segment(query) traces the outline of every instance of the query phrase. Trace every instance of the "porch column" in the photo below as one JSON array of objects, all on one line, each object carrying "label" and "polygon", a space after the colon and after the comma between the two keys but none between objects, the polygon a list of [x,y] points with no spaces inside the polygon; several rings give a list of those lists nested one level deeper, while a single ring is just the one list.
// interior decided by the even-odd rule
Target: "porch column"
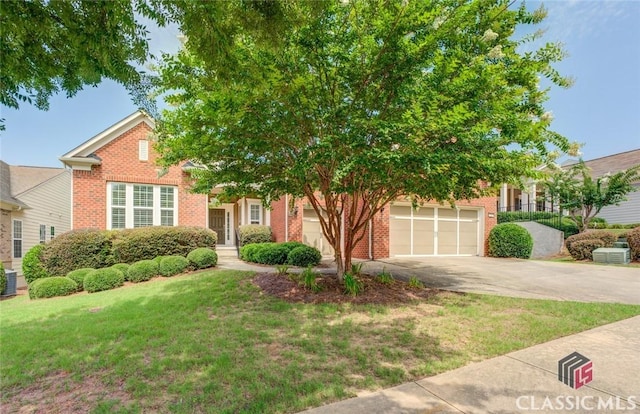
[{"label": "porch column", "polygon": [[507,185],[508,184],[504,183],[501,188],[500,193],[500,204],[499,208],[500,210],[504,209],[506,212],[507,202],[507,196],[508,192]]},{"label": "porch column", "polygon": [[531,210],[532,211],[537,211],[537,185],[538,184],[534,183],[531,185],[530,192],[531,196],[530,197],[530,203],[532,203]]},{"label": "porch column", "polygon": [[239,200],[239,225],[244,225],[245,223],[245,198],[243,198]]}]

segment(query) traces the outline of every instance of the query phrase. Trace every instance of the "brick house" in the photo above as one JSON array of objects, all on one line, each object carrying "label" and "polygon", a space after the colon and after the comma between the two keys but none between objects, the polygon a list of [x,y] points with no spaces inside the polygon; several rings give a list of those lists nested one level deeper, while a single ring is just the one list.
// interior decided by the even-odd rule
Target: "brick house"
[{"label": "brick house", "polygon": [[[295,200],[292,206],[289,196],[274,202],[266,210],[259,199],[242,198],[220,202],[217,196],[219,189],[213,189],[209,195],[189,193],[190,170],[196,167],[189,162],[163,169],[155,164],[157,156],[152,146],[154,121],[143,112],[136,112],[62,156],[60,160],[72,170],[72,228],[92,228],[113,229],[157,225],[185,225],[211,228],[218,234],[218,244],[223,248],[236,246],[235,231],[240,224],[261,224],[271,226],[276,241],[301,241],[319,248],[326,256],[333,253],[322,234],[317,216],[306,200]],[[455,208],[434,204],[413,211],[409,202],[399,200],[386,207],[371,221],[362,240],[354,251],[354,258],[378,258],[409,255],[484,255],[488,233],[496,223],[496,197],[490,197],[461,203]]]}]

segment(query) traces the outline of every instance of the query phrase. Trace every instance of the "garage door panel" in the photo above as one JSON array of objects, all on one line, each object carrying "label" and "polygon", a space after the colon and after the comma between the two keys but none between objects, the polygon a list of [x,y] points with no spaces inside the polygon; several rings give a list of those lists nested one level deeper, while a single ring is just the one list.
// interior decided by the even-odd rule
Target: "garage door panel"
[{"label": "garage door panel", "polygon": [[434,255],[434,220],[414,220],[413,227],[414,225],[413,244],[413,255]]},{"label": "garage door panel", "polygon": [[465,210],[461,209],[459,212],[459,218],[462,220],[477,220],[478,218],[478,211],[476,210]]},{"label": "garage door panel", "polygon": [[423,218],[432,218],[434,217],[435,209],[430,207],[421,207],[417,210],[415,210],[413,215],[414,217]]},{"label": "garage door panel", "polygon": [[397,216],[410,217],[411,215],[411,209],[413,209],[409,206],[391,206],[390,211],[391,216]]},{"label": "garage door panel", "polygon": [[449,255],[453,255],[457,254],[457,223],[449,221],[438,221],[438,254]]},{"label": "garage door panel", "polygon": [[478,227],[477,222],[460,222],[460,237],[459,254],[463,254],[467,255],[469,254],[474,255],[478,253]]},{"label": "garage door panel", "polygon": [[390,226],[390,255],[411,255],[411,220],[407,219],[391,219]]},{"label": "garage door panel", "polygon": [[302,235],[304,244],[317,248],[323,256],[333,256],[334,254],[333,248],[324,236],[321,225],[315,210],[309,209],[303,209],[303,228]]}]

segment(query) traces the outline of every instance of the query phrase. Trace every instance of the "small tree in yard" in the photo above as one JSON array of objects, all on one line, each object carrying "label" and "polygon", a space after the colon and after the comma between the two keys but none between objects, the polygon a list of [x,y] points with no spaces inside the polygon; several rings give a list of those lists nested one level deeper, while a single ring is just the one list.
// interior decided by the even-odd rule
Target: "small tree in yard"
[{"label": "small tree in yard", "polygon": [[428,200],[447,202],[492,194],[494,189],[482,183],[514,183],[525,177],[538,177],[534,167],[548,161],[547,145],[554,145],[564,152],[569,148],[567,140],[549,130],[550,120],[542,105],[547,93],[538,87],[539,75],[562,87],[570,84],[550,66],[564,56],[560,47],[549,43],[536,51],[518,53],[523,43],[537,39],[537,34],[518,40],[510,39],[518,25],[539,23],[545,16],[544,10],[511,9],[509,1],[356,1],[294,2],[281,9],[288,24],[273,33],[269,42],[260,42],[251,31],[237,30],[225,38],[225,56],[213,59],[216,47],[202,47],[202,36],[211,35],[210,31],[192,31],[182,51],[160,64],[158,90],[174,108],[165,111],[158,123],[158,146],[164,163],[171,166],[189,158],[205,167],[193,173],[196,191],[204,192],[223,184],[226,197],[257,195],[267,204],[284,196],[306,197],[317,214],[325,237],[334,248],[339,278],[351,267],[352,250],[366,233],[366,225],[388,202],[405,195],[416,205]]},{"label": "small tree in yard", "polygon": [[555,168],[545,185],[548,197],[557,202],[562,211],[567,211],[570,219],[576,223],[580,232],[586,231],[592,219],[598,215],[604,206],[617,205],[626,200],[626,194],[634,190],[633,183],[640,180],[640,164],[623,171],[613,174],[609,174],[595,178],[591,176],[589,169],[581,159],[579,162],[566,169]]}]

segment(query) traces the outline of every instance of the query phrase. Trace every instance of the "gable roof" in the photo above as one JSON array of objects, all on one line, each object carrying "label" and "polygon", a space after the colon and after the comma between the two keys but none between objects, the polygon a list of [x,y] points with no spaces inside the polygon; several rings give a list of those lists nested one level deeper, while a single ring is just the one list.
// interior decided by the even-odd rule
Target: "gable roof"
[{"label": "gable roof", "polygon": [[[640,164],[640,149],[633,150],[624,152],[590,160],[584,162],[589,169],[592,177],[600,177],[608,173],[616,173]],[[574,162],[565,166],[569,166],[577,164],[577,162]]]},{"label": "gable roof", "polygon": [[130,115],[86,141],[59,158],[64,164],[74,169],[86,170],[90,170],[92,165],[101,165],[101,159],[95,155],[95,151],[112,141],[121,135],[139,124],[145,122],[151,129],[155,128],[155,122],[151,117],[142,111],[139,110]]},{"label": "gable roof", "polygon": [[65,172],[62,168],[19,166],[10,165],[0,160],[0,204],[3,209],[14,210],[26,209],[30,208],[28,205],[20,200],[20,195]]}]

